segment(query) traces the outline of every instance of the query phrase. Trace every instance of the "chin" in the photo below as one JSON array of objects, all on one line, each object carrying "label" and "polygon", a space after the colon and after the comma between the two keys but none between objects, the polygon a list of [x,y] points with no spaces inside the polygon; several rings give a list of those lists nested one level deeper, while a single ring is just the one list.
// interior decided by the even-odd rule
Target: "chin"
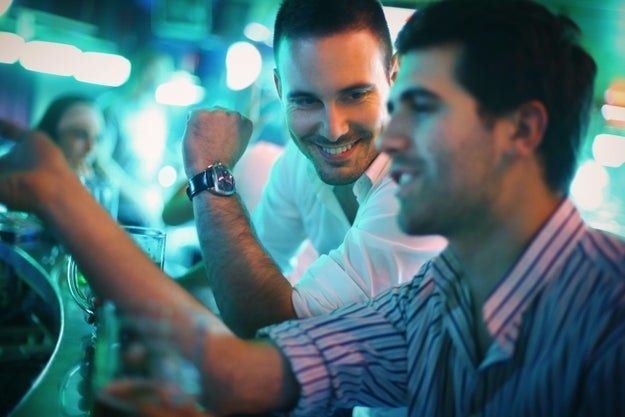
[{"label": "chin", "polygon": [[361,173],[356,174],[354,173],[342,173],[337,170],[337,171],[329,173],[321,170],[317,170],[318,175],[324,183],[331,185],[336,185],[336,186],[352,184],[363,174]]},{"label": "chin", "polygon": [[427,234],[426,228],[418,218],[416,218],[414,211],[408,211],[400,210],[398,217],[398,224],[401,231],[409,235],[420,235]]}]

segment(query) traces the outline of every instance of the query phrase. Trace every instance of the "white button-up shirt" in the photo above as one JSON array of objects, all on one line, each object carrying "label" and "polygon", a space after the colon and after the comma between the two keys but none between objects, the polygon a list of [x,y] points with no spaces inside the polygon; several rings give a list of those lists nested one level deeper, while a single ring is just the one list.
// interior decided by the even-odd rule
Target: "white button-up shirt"
[{"label": "white button-up shirt", "polygon": [[305,270],[294,285],[293,302],[298,317],[307,317],[329,312],[343,305],[366,300],[393,286],[411,279],[422,264],[440,252],[446,245],[446,240],[438,236],[410,237],[400,231],[397,223],[398,203],[394,195],[397,186],[388,175],[390,160],[386,154],[379,155],[360,178],[354,183],[353,190],[360,207],[352,224],[348,221],[333,191],[333,187],[321,181],[310,162],[291,141],[282,155],[275,163],[260,201],[253,215],[253,221],[259,240],[281,269],[287,274],[293,267],[293,260],[306,242],[310,242],[319,255]]}]

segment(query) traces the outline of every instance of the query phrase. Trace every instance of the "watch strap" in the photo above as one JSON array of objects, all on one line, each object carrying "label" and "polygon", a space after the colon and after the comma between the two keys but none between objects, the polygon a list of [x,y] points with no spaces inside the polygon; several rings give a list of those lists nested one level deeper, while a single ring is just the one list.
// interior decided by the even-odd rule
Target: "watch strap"
[{"label": "watch strap", "polygon": [[186,193],[189,199],[192,200],[194,196],[202,191],[207,190],[213,187],[213,180],[212,175],[209,175],[208,168],[207,169],[195,175],[188,180],[188,184],[186,189]]},{"label": "watch strap", "polygon": [[188,180],[188,185],[186,191],[188,197],[191,201],[194,196],[203,191],[208,191],[216,195],[225,196],[230,196],[236,193],[235,188],[234,179],[228,168],[220,162],[210,165],[203,171],[195,175]]}]

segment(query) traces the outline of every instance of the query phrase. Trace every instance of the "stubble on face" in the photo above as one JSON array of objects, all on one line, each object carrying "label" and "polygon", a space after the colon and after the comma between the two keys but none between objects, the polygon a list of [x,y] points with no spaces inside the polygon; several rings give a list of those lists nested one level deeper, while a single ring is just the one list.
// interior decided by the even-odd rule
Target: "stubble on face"
[{"label": "stubble on face", "polygon": [[[325,183],[331,185],[344,185],[354,183],[366,170],[379,153],[375,147],[373,133],[368,130],[363,130],[356,127],[339,139],[336,143],[354,144],[351,148],[343,153],[352,155],[345,156],[332,160],[332,155],[323,150],[323,144],[331,143],[325,138],[315,134],[310,137],[298,137],[291,131],[291,137],[300,150],[313,165],[320,179]],[[331,147],[337,147],[333,143]]]},{"label": "stubble on face", "polygon": [[[321,180],[332,185],[343,185],[355,182],[366,170],[379,153],[374,142],[387,120],[386,103],[389,87],[388,73],[384,67],[381,49],[375,38],[367,31],[342,33],[322,38],[313,38],[284,41],[279,58],[281,99],[285,102],[286,115],[290,136],[300,150],[313,164]],[[357,43],[361,48],[352,48]]]},{"label": "stubble on face", "polygon": [[410,234],[441,234],[447,237],[472,228],[485,220],[497,195],[498,179],[498,159],[491,128],[479,117],[477,101],[454,80],[455,59],[459,50],[450,47],[431,49],[407,54],[402,60],[400,72],[392,94],[391,102],[395,108],[388,132],[394,138],[387,140],[398,150],[393,156],[393,175],[399,182],[398,195],[400,203],[399,224],[402,230]]}]

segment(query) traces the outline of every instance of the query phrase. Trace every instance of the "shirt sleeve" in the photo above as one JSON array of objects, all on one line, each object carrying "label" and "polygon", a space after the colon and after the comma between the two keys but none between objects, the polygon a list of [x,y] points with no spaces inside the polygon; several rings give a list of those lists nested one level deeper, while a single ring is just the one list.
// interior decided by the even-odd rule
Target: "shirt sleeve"
[{"label": "shirt sleeve", "polygon": [[370,193],[362,204],[353,225],[347,233],[341,245],[327,254],[319,257],[308,269],[294,287],[293,304],[298,317],[309,317],[329,312],[344,305],[357,302],[363,302],[401,283],[409,281],[426,261],[438,254],[446,246],[446,240],[438,236],[426,236],[420,237],[408,236],[400,230],[397,222],[398,204],[394,196],[396,185],[390,178],[384,178],[380,185],[371,189]]},{"label": "shirt sleeve", "polygon": [[287,322],[260,330],[259,335],[270,337],[287,358],[301,387],[300,399],[292,414],[296,416],[310,416],[329,415],[335,408],[350,408],[356,405],[375,406],[405,406],[407,391],[407,351],[404,307],[396,303],[402,298],[399,294],[402,290],[397,288],[366,304],[348,306],[338,310],[329,315]]},{"label": "shirt sleeve", "polygon": [[252,220],[258,240],[262,243],[263,247],[271,256],[283,273],[289,273],[292,269],[291,261],[303,245],[306,239],[306,235],[297,206],[292,200],[294,194],[289,192],[293,186],[288,182],[293,181],[293,176],[290,172],[289,160],[294,158],[293,152],[300,152],[293,146],[288,144],[283,153],[276,161],[273,166],[267,183],[264,189],[259,202],[252,214]]},{"label": "shirt sleeve", "polygon": [[617,323],[613,328],[606,332],[606,336],[602,343],[597,345],[594,357],[588,361],[587,376],[580,393],[577,397],[578,404],[574,416],[625,416],[624,398],[625,392],[625,324],[622,313],[620,318],[616,318]]}]

